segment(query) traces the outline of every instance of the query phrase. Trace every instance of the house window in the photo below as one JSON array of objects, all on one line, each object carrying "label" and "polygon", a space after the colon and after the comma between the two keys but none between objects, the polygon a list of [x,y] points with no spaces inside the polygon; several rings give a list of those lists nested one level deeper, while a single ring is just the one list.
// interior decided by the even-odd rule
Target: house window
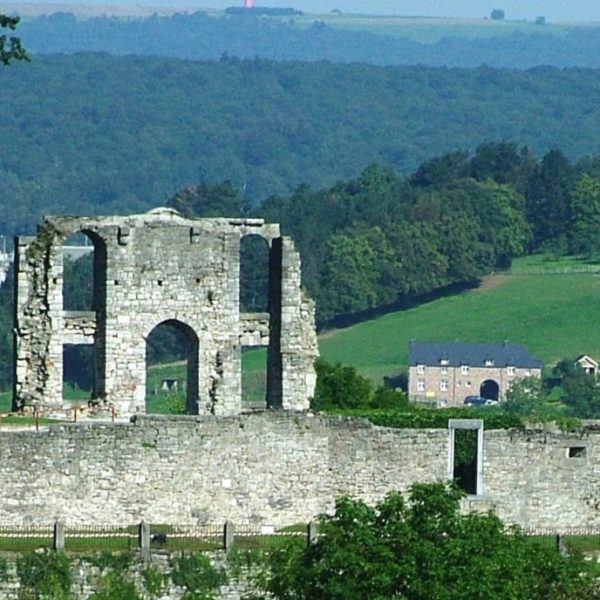
[{"label": "house window", "polygon": [[417,365],[417,373],[420,374],[424,374],[425,372],[425,365],[419,364],[421,365]]},{"label": "house window", "polygon": [[448,373],[448,368],[444,366],[445,367],[441,367],[441,374],[443,375],[447,375]]},{"label": "house window", "polygon": [[510,376],[514,376],[515,374],[515,367],[513,366],[508,366],[507,369],[507,375]]},{"label": "house window", "polygon": [[440,364],[444,366],[449,364],[449,360],[445,358],[443,358],[440,360]]},{"label": "house window", "polygon": [[468,375],[469,373],[469,366],[467,365],[462,365],[461,370],[461,374],[464,375]]},{"label": "house window", "polygon": [[526,370],[524,374],[525,374],[525,377],[529,377],[531,376],[531,372],[530,370]]},{"label": "house window", "polygon": [[485,367],[493,367],[494,365],[494,361],[490,359],[486,359],[488,360],[485,360]]},{"label": "house window", "polygon": [[470,387],[471,385],[471,381],[467,381],[466,384],[467,387]]},{"label": "house window", "polygon": [[423,379],[419,379],[417,382],[417,390],[420,391],[425,391],[425,380]]},{"label": "house window", "polygon": [[440,383],[440,390],[443,391],[447,391],[448,389],[448,381],[446,380],[441,380]]}]

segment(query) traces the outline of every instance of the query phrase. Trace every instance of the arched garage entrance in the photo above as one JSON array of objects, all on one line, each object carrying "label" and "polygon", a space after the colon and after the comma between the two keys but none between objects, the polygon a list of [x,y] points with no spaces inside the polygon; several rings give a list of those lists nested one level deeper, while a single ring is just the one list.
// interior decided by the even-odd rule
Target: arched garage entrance
[{"label": "arched garage entrance", "polygon": [[499,399],[499,384],[493,380],[489,379],[481,383],[480,389],[480,396],[484,397],[484,398],[496,401]]}]

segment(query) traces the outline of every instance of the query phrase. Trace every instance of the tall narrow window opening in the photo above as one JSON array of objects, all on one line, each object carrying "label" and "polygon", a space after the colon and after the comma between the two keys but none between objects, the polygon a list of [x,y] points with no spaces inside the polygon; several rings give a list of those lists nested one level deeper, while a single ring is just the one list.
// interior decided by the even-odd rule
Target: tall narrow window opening
[{"label": "tall narrow window opening", "polygon": [[450,419],[448,424],[449,430],[448,478],[454,482],[469,495],[481,495],[483,491],[483,443],[484,435],[483,419]]},{"label": "tall narrow window opening", "polygon": [[93,395],[94,387],[94,349],[92,344],[63,344],[63,399],[77,402],[90,400]]}]

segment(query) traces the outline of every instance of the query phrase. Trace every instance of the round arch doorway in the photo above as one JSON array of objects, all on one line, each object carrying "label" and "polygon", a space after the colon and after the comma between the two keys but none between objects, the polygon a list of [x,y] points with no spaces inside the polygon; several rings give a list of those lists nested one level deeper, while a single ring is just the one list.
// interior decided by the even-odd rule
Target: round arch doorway
[{"label": "round arch doorway", "polygon": [[486,379],[488,380],[483,381],[480,387],[480,396],[487,399],[491,400],[498,401],[499,397],[499,384],[495,381],[491,379]]},{"label": "round arch doorway", "polygon": [[197,334],[189,325],[175,319],[168,319],[155,326],[146,339],[146,412],[154,413],[198,414],[199,383],[198,378],[199,354],[199,342]]}]

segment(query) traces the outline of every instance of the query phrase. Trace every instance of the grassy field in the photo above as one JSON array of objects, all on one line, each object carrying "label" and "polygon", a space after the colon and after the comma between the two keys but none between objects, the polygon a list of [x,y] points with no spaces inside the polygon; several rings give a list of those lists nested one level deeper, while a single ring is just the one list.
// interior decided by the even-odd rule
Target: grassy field
[{"label": "grassy field", "polygon": [[[546,365],[551,365],[564,357],[574,357],[580,354],[600,355],[600,278],[594,273],[562,273],[569,264],[575,270],[583,263],[571,260],[543,264],[551,272],[547,274],[498,275],[486,278],[479,288],[361,323],[352,327],[327,332],[320,337],[321,354],[325,359],[354,366],[362,373],[379,382],[384,375],[394,375],[407,365],[409,340],[434,341],[500,342],[507,340],[525,344],[533,354],[543,360]],[[526,270],[540,265],[540,258],[534,257],[515,262],[515,271]],[[556,272],[552,273],[551,265],[556,265]]]},{"label": "grassy field", "polygon": [[333,13],[318,15],[304,15],[293,19],[300,26],[310,26],[316,21],[321,21],[332,27],[342,29],[354,31],[365,31],[373,34],[407,38],[422,43],[434,43],[445,37],[454,37],[464,39],[486,38],[506,36],[514,32],[556,34],[561,35],[567,32],[570,27],[563,24],[556,24],[548,23],[542,27],[532,22],[507,20],[501,21],[486,19],[462,19],[404,16],[380,16],[356,14],[339,14]]}]

